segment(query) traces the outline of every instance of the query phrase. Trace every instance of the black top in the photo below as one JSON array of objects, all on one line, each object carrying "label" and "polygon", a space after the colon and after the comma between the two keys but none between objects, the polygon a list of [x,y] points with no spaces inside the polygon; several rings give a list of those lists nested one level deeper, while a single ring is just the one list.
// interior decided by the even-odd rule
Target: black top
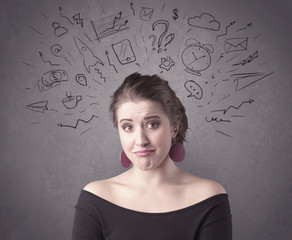
[{"label": "black top", "polygon": [[158,213],[149,213],[132,210],[119,206],[89,192],[82,190],[77,203],[73,227],[72,240],[232,240],[232,228],[230,207],[227,194],[220,194],[213,196],[193,205],[181,209],[168,212]]}]

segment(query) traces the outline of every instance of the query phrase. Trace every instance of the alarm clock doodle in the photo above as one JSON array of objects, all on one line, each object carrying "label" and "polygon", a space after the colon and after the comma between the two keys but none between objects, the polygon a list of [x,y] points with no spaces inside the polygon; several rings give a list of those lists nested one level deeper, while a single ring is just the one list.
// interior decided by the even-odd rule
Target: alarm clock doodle
[{"label": "alarm clock doodle", "polygon": [[193,38],[190,38],[186,40],[185,44],[185,48],[182,54],[182,61],[185,66],[185,71],[189,73],[194,75],[201,76],[201,72],[207,69],[211,64],[211,55],[214,51],[214,49],[212,45],[208,44],[201,44],[197,39]]}]

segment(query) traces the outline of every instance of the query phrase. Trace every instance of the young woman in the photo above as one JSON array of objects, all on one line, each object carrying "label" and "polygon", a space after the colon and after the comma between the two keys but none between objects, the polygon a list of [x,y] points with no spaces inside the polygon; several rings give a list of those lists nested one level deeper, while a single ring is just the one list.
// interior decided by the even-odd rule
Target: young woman
[{"label": "young woman", "polygon": [[123,173],[112,178],[93,182],[85,186],[80,195],[76,208],[72,238],[74,240],[160,240],[232,240],[232,232],[231,214],[229,205],[228,196],[223,187],[217,182],[192,175],[179,168],[175,163],[183,160],[185,153],[183,145],[188,125],[185,109],[167,82],[156,75],[150,76],[143,76],[138,73],[134,73],[127,77],[122,84],[115,92],[112,98],[110,109],[113,115],[114,125],[118,130],[123,151],[120,159],[123,166],[129,169]]}]

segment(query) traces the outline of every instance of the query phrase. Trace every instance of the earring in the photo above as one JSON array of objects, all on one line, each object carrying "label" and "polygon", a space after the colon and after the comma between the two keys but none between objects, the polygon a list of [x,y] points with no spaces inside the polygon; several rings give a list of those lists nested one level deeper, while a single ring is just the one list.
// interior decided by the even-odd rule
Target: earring
[{"label": "earring", "polygon": [[131,164],[131,162],[126,155],[124,151],[122,151],[120,155],[120,161],[123,167],[125,168],[129,168],[129,167]]},{"label": "earring", "polygon": [[184,146],[182,144],[176,143],[178,144],[173,144],[170,149],[169,154],[170,158],[175,162],[180,162],[184,160],[186,153]]}]

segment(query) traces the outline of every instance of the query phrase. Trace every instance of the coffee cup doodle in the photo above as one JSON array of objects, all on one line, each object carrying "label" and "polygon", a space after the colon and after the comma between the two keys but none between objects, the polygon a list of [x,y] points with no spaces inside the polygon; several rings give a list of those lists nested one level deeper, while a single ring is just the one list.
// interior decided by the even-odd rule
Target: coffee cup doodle
[{"label": "coffee cup doodle", "polygon": [[82,100],[82,96],[81,95],[75,96],[67,95],[67,97],[66,98],[62,100],[63,105],[68,109],[72,109],[76,107],[78,103],[78,102]]}]

